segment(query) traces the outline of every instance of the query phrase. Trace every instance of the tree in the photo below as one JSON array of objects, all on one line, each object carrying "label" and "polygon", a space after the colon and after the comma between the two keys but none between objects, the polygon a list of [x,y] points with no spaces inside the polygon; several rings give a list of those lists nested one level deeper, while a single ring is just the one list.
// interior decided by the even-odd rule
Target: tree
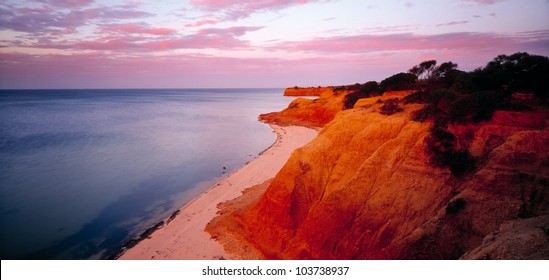
[{"label": "tree", "polygon": [[370,81],[366,83],[361,85],[360,90],[360,92],[367,95],[371,97],[372,96],[380,95],[380,88],[379,84],[375,81]]},{"label": "tree", "polygon": [[435,60],[429,60],[421,63],[420,64],[413,67],[409,70],[409,73],[414,74],[417,78],[421,80],[425,80],[431,78],[432,74],[432,73],[436,68],[437,61]]},{"label": "tree", "polygon": [[379,85],[379,86],[383,92],[387,91],[400,90],[406,90],[413,89],[417,88],[417,78],[414,74],[408,73],[399,73],[394,75],[383,80]]},{"label": "tree", "polygon": [[436,60],[428,60],[428,61],[421,62],[419,66],[425,71],[423,71],[426,78],[427,79],[431,78],[432,77],[432,73],[435,71],[437,62]]},{"label": "tree", "polygon": [[355,104],[359,99],[364,98],[381,95],[381,91],[380,87],[376,81],[370,81],[363,84],[358,84],[346,87],[350,90],[352,90],[352,92],[346,95],[344,100],[344,104],[343,108],[344,110],[353,108]]},{"label": "tree", "polygon": [[519,52],[509,56],[505,55],[499,55],[490,62],[483,68],[476,69],[472,74],[475,85],[478,89],[485,90],[497,89],[497,90],[520,91],[528,91],[535,92],[539,97],[546,98],[549,85],[549,58],[536,55],[531,55],[525,52]]},{"label": "tree", "polygon": [[439,79],[448,77],[452,72],[453,71],[457,69],[457,64],[450,61],[443,63],[437,67],[433,70],[430,78],[432,78]]}]

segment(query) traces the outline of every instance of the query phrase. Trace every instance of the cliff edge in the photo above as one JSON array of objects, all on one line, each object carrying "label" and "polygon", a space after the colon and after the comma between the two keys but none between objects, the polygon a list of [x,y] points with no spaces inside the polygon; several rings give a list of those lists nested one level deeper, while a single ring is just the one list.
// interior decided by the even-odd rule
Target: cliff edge
[{"label": "cliff edge", "polygon": [[324,94],[330,94],[332,91],[333,87],[299,87],[295,86],[297,87],[286,88],[284,91],[284,96],[321,96]]},{"label": "cliff edge", "polygon": [[345,96],[349,93],[346,91],[334,91],[333,88],[300,88],[296,89],[292,88],[288,88],[283,95],[289,95],[288,92],[293,93],[299,96],[313,96],[318,93],[319,98],[313,99],[300,97],[291,102],[287,108],[280,112],[274,112],[259,115],[259,119],[265,122],[281,125],[298,125],[310,127],[321,127],[333,120],[336,114],[343,110]]}]

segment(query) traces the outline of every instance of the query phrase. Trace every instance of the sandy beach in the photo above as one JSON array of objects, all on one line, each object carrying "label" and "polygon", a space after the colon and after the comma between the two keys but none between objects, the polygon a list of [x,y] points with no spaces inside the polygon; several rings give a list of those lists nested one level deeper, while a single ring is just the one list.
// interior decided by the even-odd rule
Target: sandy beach
[{"label": "sandy beach", "polygon": [[207,224],[216,216],[218,204],[240,196],[244,190],[274,177],[286,162],[293,151],[309,142],[318,134],[318,130],[296,126],[283,126],[271,125],[277,136],[276,142],[253,161],[243,167],[227,177],[181,209],[179,214],[165,226],[160,228],[136,245],[123,253],[118,259],[137,259],[141,260],[156,259],[168,259],[172,260],[179,259],[233,259],[232,255],[224,251],[223,246],[204,231]]}]

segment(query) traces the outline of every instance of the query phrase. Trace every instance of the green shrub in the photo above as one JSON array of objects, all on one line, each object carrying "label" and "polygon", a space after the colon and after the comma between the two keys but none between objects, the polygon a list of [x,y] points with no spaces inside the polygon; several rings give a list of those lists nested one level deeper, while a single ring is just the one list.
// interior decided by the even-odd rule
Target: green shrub
[{"label": "green shrub", "polygon": [[414,93],[408,95],[403,98],[404,105],[405,104],[413,103],[420,104],[425,104],[429,95],[431,94],[430,92],[422,90],[423,91],[418,91]]},{"label": "green shrub", "polygon": [[458,151],[453,151],[448,154],[446,160],[449,168],[453,176],[458,177],[456,178],[461,178],[476,168],[477,160],[470,154],[468,150],[460,150]]},{"label": "green shrub", "polygon": [[375,96],[377,96],[381,94],[381,89],[379,85],[376,81],[370,81],[366,83],[361,85],[359,88],[359,90],[361,93],[369,95],[370,97]]},{"label": "green shrub", "polygon": [[417,79],[416,75],[409,73],[399,73],[394,75],[383,80],[379,85],[382,92],[390,91],[403,90],[416,89],[418,86]]},{"label": "green shrub", "polygon": [[448,167],[450,170],[452,175],[457,178],[461,178],[468,173],[476,168],[476,159],[469,154],[468,150],[456,150],[457,137],[445,128],[446,125],[444,121],[434,122],[431,128],[429,136],[426,137],[425,141],[427,146],[426,151],[430,158],[430,163],[439,167]]},{"label": "green shrub", "polygon": [[452,215],[457,213],[466,207],[466,203],[467,204],[465,200],[461,198],[457,198],[457,199],[448,203],[446,208],[445,210],[446,214],[448,214]]},{"label": "green shrub", "polygon": [[500,55],[487,64],[485,67],[477,69],[471,73],[473,82],[477,90],[485,90],[524,91],[534,92],[539,98],[547,98],[549,86],[549,58],[535,55],[531,55],[525,52],[519,52],[509,56],[505,55]]},{"label": "green shrub", "polygon": [[[451,133],[447,129],[448,123],[457,123],[464,124],[481,122],[490,120],[496,110],[525,110],[543,104],[549,90],[549,58],[521,53],[516,53],[510,56],[502,55],[498,56],[484,67],[469,73],[457,70],[456,64],[449,62],[436,66],[436,61],[426,61],[412,68],[409,74],[420,78],[418,83],[422,90],[404,97],[402,102],[425,104],[424,107],[412,113],[411,119],[418,122],[433,121],[430,132],[426,139],[426,151],[429,155],[431,164],[441,167],[448,167],[454,177],[461,177],[476,168],[477,160],[471,156],[467,149],[456,150],[456,143],[461,142]],[[512,91],[534,92],[543,102],[522,103],[512,98]],[[380,85],[383,91],[395,85],[401,85],[406,79],[402,72],[384,80]]]},{"label": "green shrub", "polygon": [[354,93],[352,93],[345,96],[343,104],[343,110],[352,109],[358,100],[359,99],[361,98],[358,94]]},{"label": "green shrub", "polygon": [[353,108],[355,103],[360,99],[370,97],[377,96],[381,94],[380,89],[378,83],[374,81],[371,81],[364,84],[357,84],[345,87],[348,90],[352,90],[352,92],[346,95],[344,101],[343,108],[344,110]]},{"label": "green shrub", "polygon": [[422,108],[412,113],[411,119],[418,122],[425,122],[432,114],[433,116],[433,107],[429,105],[427,105]]},{"label": "green shrub", "polygon": [[426,137],[425,141],[427,145],[426,151],[430,158],[430,163],[436,166],[440,167],[444,167],[448,166],[448,160],[449,156],[453,151],[454,147],[456,143],[456,137],[451,133],[444,128],[438,127],[431,127],[430,134]]},{"label": "green shrub", "polygon": [[491,119],[495,110],[500,109],[505,109],[509,108],[508,103],[509,95],[505,93],[496,91],[479,91],[469,94],[465,94],[453,102],[449,112],[450,120],[461,123],[465,123],[487,121]]},{"label": "green shrub", "polygon": [[392,115],[398,112],[400,112],[404,110],[402,108],[398,106],[399,104],[399,98],[392,98],[394,99],[389,99],[385,101],[383,106],[380,109],[380,113],[384,115]]}]

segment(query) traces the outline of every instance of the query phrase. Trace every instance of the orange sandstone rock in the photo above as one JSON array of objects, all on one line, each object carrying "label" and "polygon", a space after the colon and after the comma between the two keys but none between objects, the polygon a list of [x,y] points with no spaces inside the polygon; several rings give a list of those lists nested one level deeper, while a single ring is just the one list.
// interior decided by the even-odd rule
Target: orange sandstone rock
[{"label": "orange sandstone rock", "polygon": [[308,87],[304,88],[300,87],[293,87],[289,88],[284,89],[284,96],[321,96],[324,94],[331,94],[332,92],[332,87]]},{"label": "orange sandstone rock", "polygon": [[[425,152],[425,138],[428,134],[429,124],[410,121],[410,114],[422,105],[403,105],[403,111],[387,116],[379,114],[379,97],[358,100],[355,109],[338,112],[319,108],[335,108],[339,96],[335,96],[330,100],[310,100],[298,99],[275,118],[263,117],[264,121],[279,120],[285,117],[303,120],[313,117],[313,124],[327,123],[316,139],[304,147],[295,151],[260,199],[242,210],[227,215],[238,229],[237,234],[265,258],[276,259],[455,259],[480,245],[484,237],[497,229],[505,221],[536,216],[541,211],[548,209],[547,193],[549,184],[549,131],[545,126],[546,120],[536,121],[547,113],[524,115],[497,111],[492,121],[466,126],[452,126],[448,128],[455,133],[469,134],[468,143],[460,143],[480,159],[479,167],[464,179],[453,178],[447,169],[432,167]],[[337,117],[328,122],[337,113]]]},{"label": "orange sandstone rock", "polygon": [[[299,89],[289,88],[285,90],[285,95],[301,95],[301,96],[318,94],[319,98],[313,100],[305,98],[298,98],[291,102],[289,106],[281,112],[274,112],[260,115],[260,120],[270,123],[274,123],[280,125],[298,125],[310,127],[322,127],[334,119],[337,113],[344,110],[344,104],[346,96],[353,92],[348,90],[334,91],[333,87],[327,87],[323,88],[297,88]],[[381,96],[377,97],[360,99],[355,103],[354,108],[363,107],[368,107],[369,103],[374,103],[378,100],[383,101],[393,98],[405,96],[415,91],[391,91],[385,93]]]},{"label": "orange sandstone rock", "polygon": [[484,239],[481,245],[472,251],[465,254],[461,259],[546,259],[549,254],[549,214],[546,214],[533,218],[512,220],[504,222],[497,230],[487,235]]},{"label": "orange sandstone rock", "polygon": [[312,127],[321,127],[332,120],[338,112],[343,111],[343,103],[345,95],[349,93],[345,91],[335,92],[330,88],[323,88],[323,92],[320,97],[316,99],[298,98],[291,102],[288,108],[280,112],[276,112],[260,115],[260,120],[270,123],[274,123],[280,125],[298,125]]}]

